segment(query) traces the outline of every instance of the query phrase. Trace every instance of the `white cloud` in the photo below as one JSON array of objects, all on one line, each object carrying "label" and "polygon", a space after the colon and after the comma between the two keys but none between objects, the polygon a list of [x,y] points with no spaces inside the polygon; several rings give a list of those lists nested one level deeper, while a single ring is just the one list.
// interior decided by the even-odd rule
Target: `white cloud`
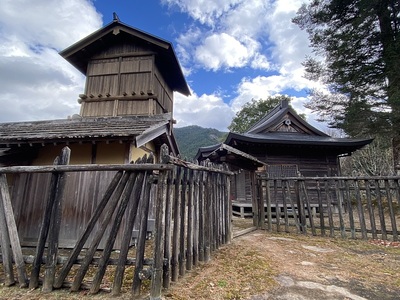
[{"label": "white cloud", "polygon": [[0,122],[62,118],[66,118],[70,114],[79,113],[79,106],[76,101],[78,94],[83,92],[84,84],[84,77],[57,53],[102,26],[101,17],[97,12],[90,1],[82,0],[55,0],[17,1],[5,0],[0,7],[0,70],[0,88],[5,92],[0,95],[0,101],[2,105],[2,112],[0,116]]},{"label": "white cloud", "polygon": [[206,69],[210,69],[214,71],[223,68],[228,68],[243,67],[247,63],[248,57],[248,51],[246,47],[233,37],[225,33],[215,34],[208,36],[200,46],[196,49],[195,54],[196,60],[202,64]]},{"label": "white cloud", "polygon": [[247,0],[162,0],[162,2],[167,4],[171,6],[175,6],[179,7],[181,11],[187,13],[194,19],[198,21],[202,24],[206,24],[210,26],[214,26],[216,20],[228,12],[238,4],[243,2]]},{"label": "white cloud", "polygon": [[177,121],[177,127],[182,127],[192,125],[196,125],[207,128],[210,127],[227,132],[227,127],[231,123],[234,113],[228,104],[224,103],[222,97],[217,94],[208,95],[204,94],[199,96],[192,91],[192,96],[186,97],[177,93],[174,94],[174,117]]}]

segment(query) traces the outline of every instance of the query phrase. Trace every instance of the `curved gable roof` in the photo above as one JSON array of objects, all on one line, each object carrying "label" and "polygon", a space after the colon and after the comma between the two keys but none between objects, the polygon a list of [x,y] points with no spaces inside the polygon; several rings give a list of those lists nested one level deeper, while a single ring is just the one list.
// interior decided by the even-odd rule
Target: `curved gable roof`
[{"label": "curved gable roof", "polygon": [[168,83],[173,90],[181,93],[186,96],[190,95],[190,91],[177,58],[172,43],[135,28],[129,26],[119,21],[118,17],[113,19],[115,20],[60,52],[59,54],[86,76],[87,66],[92,56],[100,50],[106,48],[116,40],[133,38],[150,45],[156,51],[156,62]]},{"label": "curved gable roof", "polygon": [[291,124],[292,130],[301,133],[310,135],[323,136],[329,136],[308,123],[296,113],[294,109],[290,107],[288,101],[284,100],[278,105],[252,126],[246,133],[251,134],[262,134],[270,132],[274,132],[279,131],[279,125],[284,123],[284,121],[289,120]]}]

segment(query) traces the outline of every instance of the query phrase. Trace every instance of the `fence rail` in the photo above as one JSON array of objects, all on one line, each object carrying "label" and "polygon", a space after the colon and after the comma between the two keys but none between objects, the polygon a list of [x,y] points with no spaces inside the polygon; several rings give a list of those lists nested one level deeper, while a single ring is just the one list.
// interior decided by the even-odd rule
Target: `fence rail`
[{"label": "fence rail", "polygon": [[[168,288],[171,281],[176,281],[201,261],[208,261],[211,257],[211,253],[231,240],[231,209],[229,199],[230,189],[229,178],[231,173],[224,168],[208,164],[201,166],[190,164],[168,155],[168,148],[163,146],[159,164],[152,164],[153,157],[146,157],[130,165],[68,165],[70,152],[68,148],[64,148],[62,153],[53,166],[37,167],[16,167],[0,168],[0,221],[2,273],[0,269],[0,279],[7,287],[18,282],[20,287],[38,288],[41,283],[43,292],[49,292],[55,289],[68,286],[71,291],[76,291],[85,286],[89,288],[91,293],[96,293],[100,290],[106,272],[113,272],[112,294],[117,296],[121,291],[122,285],[128,281],[134,297],[141,293],[142,282],[150,279],[150,299],[160,299],[162,287]],[[59,235],[64,216],[63,209],[66,182],[72,179],[66,175],[90,171],[102,172],[116,171],[110,182],[101,182],[108,187],[102,195],[74,246],[65,257],[65,250],[59,249]],[[18,228],[15,218],[9,183],[8,174],[21,174],[24,173],[47,173],[51,175],[40,231],[36,240],[33,258],[24,254],[19,238]],[[155,221],[153,237],[151,241],[147,240],[149,211],[153,210]],[[115,241],[118,235],[123,235],[115,258]],[[133,279],[128,280],[124,274],[133,266]],[[136,229],[137,233],[136,240],[132,248],[132,233]],[[27,273],[27,263],[32,264],[30,276]],[[98,248],[100,241],[105,241],[103,249]],[[17,279],[14,275],[13,263],[17,271]],[[98,179],[97,175],[89,178]]]},{"label": "fence rail", "polygon": [[396,176],[386,177],[302,177],[270,178],[258,176],[258,201],[255,210],[260,227],[270,230],[284,231],[289,232],[295,228],[296,232],[334,236],[339,235],[344,238],[356,238],[389,239],[398,240],[400,217],[400,187],[399,183],[400,177]]}]

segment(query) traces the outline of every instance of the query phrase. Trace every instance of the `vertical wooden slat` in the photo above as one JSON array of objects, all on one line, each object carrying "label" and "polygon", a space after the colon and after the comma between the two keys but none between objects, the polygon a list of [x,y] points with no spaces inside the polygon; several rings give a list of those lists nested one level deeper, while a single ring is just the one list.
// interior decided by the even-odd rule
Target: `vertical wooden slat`
[{"label": "vertical wooden slat", "polygon": [[186,270],[189,270],[188,271],[192,269],[193,261],[193,209],[194,187],[194,177],[193,170],[189,170],[188,174],[189,178],[188,195],[187,208],[188,212],[187,221],[187,249],[186,254],[187,252],[186,263]]},{"label": "vertical wooden slat", "polygon": [[375,192],[377,196],[377,200],[378,210],[380,221],[381,235],[382,239],[387,239],[387,233],[385,221],[384,209],[382,203],[382,196],[379,181],[377,178],[375,181],[374,179]]},{"label": "vertical wooden slat", "polygon": [[173,172],[167,172],[167,193],[165,213],[165,233],[164,254],[163,277],[163,288],[169,288],[171,279],[170,274],[171,276],[171,238],[172,214],[173,190]]},{"label": "vertical wooden slat", "polygon": [[365,218],[364,213],[364,209],[362,204],[361,193],[360,189],[359,182],[358,180],[354,180],[354,184],[356,195],[357,207],[360,225],[361,229],[362,239],[367,239],[367,234]]},{"label": "vertical wooden slat", "polygon": [[138,177],[141,182],[143,177],[143,182],[141,186],[140,200],[140,212],[139,227],[139,231],[137,239],[135,267],[132,285],[132,294],[135,296],[140,295],[141,281],[140,275],[143,270],[143,266],[144,258],[148,219],[150,203],[150,196],[151,186],[154,179],[151,175],[149,177],[147,173],[142,177]]},{"label": "vertical wooden slat", "polygon": [[[45,292],[49,292],[53,290],[53,286],[55,279],[55,272],[57,261],[57,256],[62,213],[62,202],[66,179],[67,174],[60,172],[58,181],[56,187],[56,191],[54,197],[54,201],[51,214],[52,218],[50,222],[50,229],[48,235],[48,246],[47,259],[45,269],[45,273],[43,286],[42,290]],[[62,148],[59,164],[62,165],[68,165],[70,160],[70,155],[71,151],[68,147]]]},{"label": "vertical wooden slat", "polygon": [[[277,228],[277,232],[279,232],[281,231],[280,226],[280,215],[281,213],[279,205],[278,197],[278,191],[277,180],[275,179],[273,180],[274,192],[274,197],[273,199],[275,203],[276,221]],[[284,195],[282,190],[282,198],[283,196],[284,198],[283,194]]]},{"label": "vertical wooden slat", "polygon": [[346,232],[344,220],[343,211],[343,199],[340,186],[340,181],[336,181],[335,179],[335,188],[338,201],[338,208],[340,229],[341,235],[342,238],[346,238]]},{"label": "vertical wooden slat", "polygon": [[334,237],[334,224],[333,219],[332,204],[332,200],[330,194],[330,189],[328,180],[325,180],[325,190],[327,205],[328,216],[329,226],[330,237]]},{"label": "vertical wooden slat", "polygon": [[206,188],[205,184],[206,172],[202,171],[200,171],[199,182],[199,208],[198,206],[199,212],[199,242],[198,246],[199,256],[199,261],[204,261],[205,259],[205,243],[204,245],[205,237],[205,203],[204,203],[206,196]]},{"label": "vertical wooden slat", "polygon": [[204,212],[204,261],[207,262],[210,260],[211,256],[211,248],[210,244],[211,232],[211,221],[212,223],[211,214],[212,195],[211,180],[211,174],[207,174],[206,179],[205,193]]},{"label": "vertical wooden slat", "polygon": [[[10,247],[11,245],[10,238],[7,225],[5,212],[3,204],[3,201],[0,201],[0,228],[1,246],[3,265],[5,276],[5,285],[8,286],[15,284],[15,280],[13,271],[12,258],[12,252]],[[1,178],[6,175],[0,174],[0,181],[0,185],[4,184],[3,181],[8,181]],[[3,196],[1,193],[0,195],[1,199]]]},{"label": "vertical wooden slat", "polygon": [[387,197],[388,209],[389,207],[389,212],[391,223],[393,239],[395,241],[399,240],[398,239],[398,235],[396,221],[395,212],[393,207],[391,190],[390,189],[390,183],[388,179],[385,179],[385,188]]},{"label": "vertical wooden slat", "polygon": [[312,233],[312,235],[316,236],[316,231],[314,223],[314,217],[311,208],[311,204],[309,198],[308,192],[304,181],[302,179],[300,182],[302,192],[303,191],[306,207],[307,205],[307,211],[310,224]]},{"label": "vertical wooden slat", "polygon": [[370,182],[369,180],[365,180],[366,192],[367,199],[367,203],[370,221],[372,236],[373,239],[377,239],[377,235],[376,226],[374,207],[372,203],[372,195],[370,186]]},{"label": "vertical wooden slat", "polygon": [[269,232],[270,231],[272,230],[272,216],[271,201],[270,184],[270,180],[263,180],[262,178],[261,183],[261,185],[265,184],[266,196],[267,214],[268,224],[267,228]]},{"label": "vertical wooden slat", "polygon": [[[295,191],[298,195],[298,201],[297,199],[298,204],[298,208],[300,223],[301,232],[304,234],[307,234],[307,225],[306,218],[307,218],[305,210],[305,204],[303,200],[303,197],[301,197],[301,190],[298,181],[296,181],[297,184],[295,185],[296,191]],[[289,188],[290,190],[290,186],[289,184]],[[290,196],[290,192],[289,190],[289,194]]]},{"label": "vertical wooden slat", "polygon": [[226,188],[226,194],[227,200],[226,198],[227,212],[227,221],[226,225],[227,229],[227,243],[230,243],[232,239],[233,232],[232,227],[232,212],[231,193],[231,177],[227,175],[225,176]]},{"label": "vertical wooden slat", "polygon": [[163,263],[164,255],[164,238],[165,234],[164,230],[165,212],[165,204],[167,196],[166,180],[167,176],[166,172],[161,171],[159,176],[158,185],[158,193],[156,207],[156,226],[154,241],[154,256],[153,269],[151,279],[150,300],[161,300],[162,280]]},{"label": "vertical wooden slat", "polygon": [[256,184],[257,183],[258,188],[258,192],[259,198],[258,196],[259,204],[260,205],[258,205],[260,209],[259,212],[259,220],[258,227],[261,229],[265,229],[265,209],[264,205],[265,201],[264,190],[262,183],[262,181],[260,180],[255,179]]},{"label": "vertical wooden slat", "polygon": [[287,194],[285,185],[286,179],[285,180],[281,180],[282,195],[284,215],[285,223],[285,232],[289,233],[289,223],[287,207]]},{"label": "vertical wooden slat", "polygon": [[321,185],[320,181],[317,180],[316,183],[317,194],[319,210],[319,217],[320,221],[321,235],[324,236],[326,235],[325,228],[324,209],[324,205],[323,205],[321,189],[320,185]]},{"label": "vertical wooden slat", "polygon": [[351,238],[354,239],[356,238],[355,229],[354,217],[353,213],[352,200],[349,183],[349,180],[345,180],[345,187],[347,198],[347,202],[346,200],[349,219],[351,235]]},{"label": "vertical wooden slat", "polygon": [[194,225],[193,232],[194,230],[193,243],[193,265],[197,267],[199,260],[199,196],[200,189],[199,182],[199,173],[198,171],[194,171],[194,205],[193,209],[194,213],[193,220],[194,218]]},{"label": "vertical wooden slat", "polygon": [[25,264],[23,258],[22,251],[18,234],[17,227],[15,221],[9,191],[6,176],[5,174],[0,174],[0,195],[1,199],[8,231],[12,251],[17,270],[18,281],[20,287],[26,287],[28,282],[26,273]]},{"label": "vertical wooden slat", "polygon": [[[297,215],[298,215],[296,211],[296,207],[295,208],[294,202],[291,196],[290,187],[289,181],[286,181],[286,187],[289,192],[288,197],[290,204],[291,208],[292,206],[292,211],[294,222],[296,226],[296,230],[298,234],[300,232],[300,228],[299,219]],[[300,208],[298,207],[297,207],[298,210]]]},{"label": "vertical wooden slat", "polygon": [[179,254],[180,246],[179,248],[180,231],[181,213],[180,215],[181,203],[181,167],[175,167],[174,175],[175,173],[174,182],[174,212],[173,216],[174,220],[173,231],[172,254],[171,269],[171,280],[175,282],[178,280],[179,270]]},{"label": "vertical wooden slat", "polygon": [[179,273],[180,277],[185,275],[186,253],[185,235],[186,223],[186,213],[187,191],[187,177],[188,169],[184,168],[183,172],[182,181],[181,195],[180,222],[180,244],[179,251],[180,255],[179,256]]}]

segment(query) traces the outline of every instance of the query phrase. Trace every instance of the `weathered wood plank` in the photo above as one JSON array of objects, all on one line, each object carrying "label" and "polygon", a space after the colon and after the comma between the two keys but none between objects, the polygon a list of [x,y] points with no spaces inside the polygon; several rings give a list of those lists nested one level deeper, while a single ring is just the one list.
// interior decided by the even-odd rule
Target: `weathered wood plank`
[{"label": "weathered wood plank", "polygon": [[62,267],[59,273],[59,275],[56,279],[54,285],[55,288],[60,288],[63,284],[64,281],[81,251],[93,230],[100,217],[109,201],[122,178],[124,172],[119,171],[114,177],[110,183],[104,195],[90,219],[87,225],[85,230],[79,238],[67,260]]},{"label": "weathered wood plank", "polygon": [[[62,212],[62,204],[63,196],[66,180],[66,173],[61,173],[58,178],[55,189],[54,198],[52,206],[51,214],[50,227],[48,235],[48,245],[47,260],[46,264],[45,269],[44,281],[42,289],[43,292],[49,292],[53,290],[53,286],[55,279],[55,273],[56,269],[58,248],[60,228],[61,224]],[[60,156],[59,165],[68,165],[70,160],[71,151],[68,147],[64,147]]]},{"label": "weathered wood plank", "polygon": [[5,211],[3,205],[3,201],[0,201],[0,232],[1,242],[2,260],[5,276],[5,285],[8,286],[15,284],[15,280],[13,271],[12,256],[12,252],[10,247],[11,245],[10,238],[7,226]]}]

